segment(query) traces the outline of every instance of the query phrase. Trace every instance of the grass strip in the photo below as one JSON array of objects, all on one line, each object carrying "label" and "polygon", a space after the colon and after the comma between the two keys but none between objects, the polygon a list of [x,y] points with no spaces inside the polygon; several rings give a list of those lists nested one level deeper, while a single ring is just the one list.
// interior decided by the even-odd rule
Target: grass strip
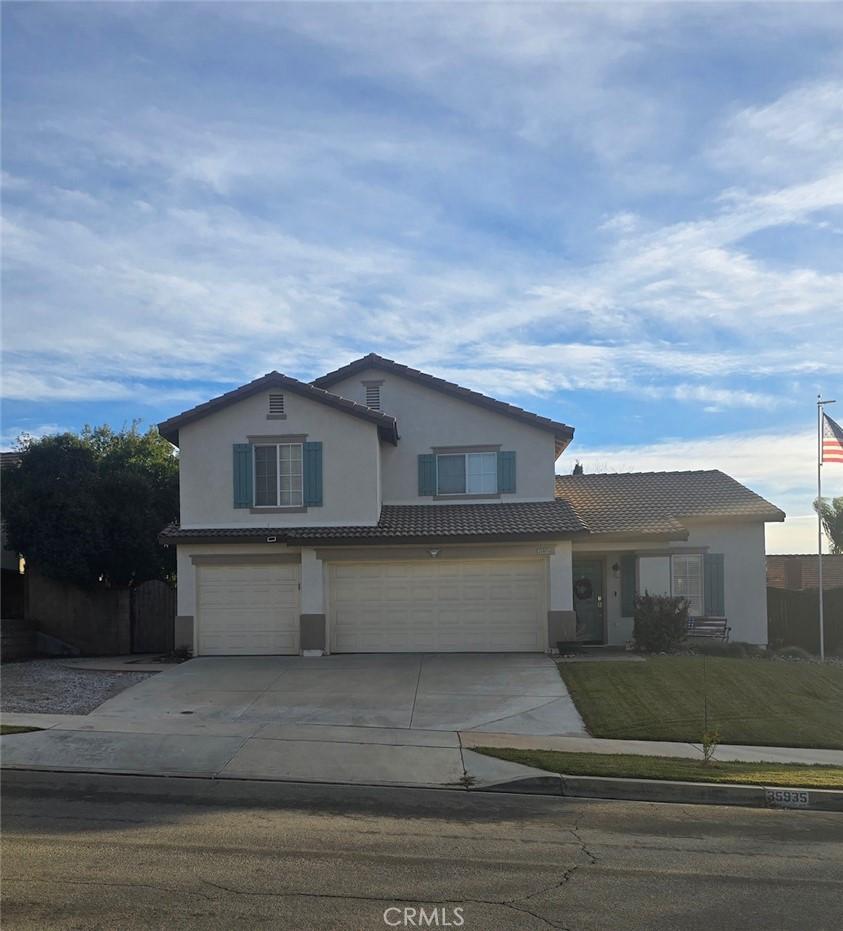
[{"label": "grass strip", "polygon": [[629,754],[604,754],[480,747],[473,747],[474,751],[503,760],[565,775],[580,775],[696,782],[719,783],[825,789],[843,789],[843,767],[838,766],[755,762],[715,761],[706,766],[699,760],[670,757],[644,756]]}]

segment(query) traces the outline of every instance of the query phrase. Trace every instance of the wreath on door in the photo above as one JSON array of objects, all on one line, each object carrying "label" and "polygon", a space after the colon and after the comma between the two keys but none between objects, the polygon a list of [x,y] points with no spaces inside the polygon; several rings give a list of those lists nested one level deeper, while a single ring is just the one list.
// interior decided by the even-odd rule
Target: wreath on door
[{"label": "wreath on door", "polygon": [[591,580],[587,578],[579,578],[574,585],[574,594],[578,600],[586,600],[591,598],[593,593],[593,588]]}]

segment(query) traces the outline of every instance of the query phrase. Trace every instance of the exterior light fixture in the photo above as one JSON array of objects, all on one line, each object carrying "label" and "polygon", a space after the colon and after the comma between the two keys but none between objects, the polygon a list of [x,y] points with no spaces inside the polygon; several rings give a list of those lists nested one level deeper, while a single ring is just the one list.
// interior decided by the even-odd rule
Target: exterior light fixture
[{"label": "exterior light fixture", "polygon": [[269,536],[265,539],[267,543],[273,543],[277,542],[277,537],[275,536]]},{"label": "exterior light fixture", "polygon": [[430,557],[434,558],[438,557],[441,551],[437,548],[432,548],[428,550]]}]

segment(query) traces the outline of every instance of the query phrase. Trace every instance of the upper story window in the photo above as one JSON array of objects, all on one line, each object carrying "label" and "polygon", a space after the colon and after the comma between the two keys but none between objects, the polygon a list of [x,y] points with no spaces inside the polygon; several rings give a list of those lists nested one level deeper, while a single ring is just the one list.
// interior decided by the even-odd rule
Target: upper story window
[{"label": "upper story window", "polygon": [[364,382],[365,394],[365,403],[368,408],[375,410],[381,410],[381,383],[370,383]]},{"label": "upper story window", "polygon": [[436,457],[437,467],[437,495],[478,494],[494,494],[498,491],[497,484],[497,452],[480,452],[477,453],[441,454]]},{"label": "upper story window", "polygon": [[273,418],[281,418],[285,416],[285,395],[282,393],[270,393],[269,397],[268,412],[268,417]]},{"label": "upper story window", "polygon": [[303,506],[302,460],[302,443],[279,443],[277,444],[262,444],[254,446],[254,506],[259,507],[268,507]]},{"label": "upper story window", "polygon": [[701,554],[678,554],[671,557],[672,589],[672,595],[685,597],[690,602],[689,615],[695,617],[705,616],[703,581],[703,558]]}]

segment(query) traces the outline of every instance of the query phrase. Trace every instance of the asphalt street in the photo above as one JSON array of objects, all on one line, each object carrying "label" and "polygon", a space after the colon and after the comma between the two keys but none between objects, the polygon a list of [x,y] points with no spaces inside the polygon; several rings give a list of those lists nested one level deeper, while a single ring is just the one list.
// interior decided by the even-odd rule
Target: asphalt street
[{"label": "asphalt street", "polygon": [[2,923],[4,929],[266,928],[281,929],[383,929],[391,927],[448,927],[478,930],[566,928],[572,931],[722,929],[837,929],[843,912],[843,814],[599,801],[443,791],[44,773],[5,772],[2,789]]}]

